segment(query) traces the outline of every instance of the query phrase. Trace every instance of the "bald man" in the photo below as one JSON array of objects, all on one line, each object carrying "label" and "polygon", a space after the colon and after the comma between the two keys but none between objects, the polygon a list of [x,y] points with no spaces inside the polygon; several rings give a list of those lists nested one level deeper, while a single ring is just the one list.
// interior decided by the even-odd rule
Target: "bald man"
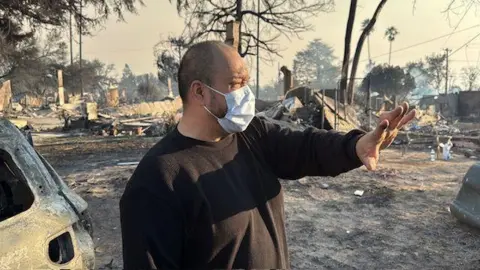
[{"label": "bald man", "polygon": [[164,137],[147,153],[138,166],[128,184],[120,202],[124,265],[124,269],[230,269],[234,268],[259,269],[283,269],[290,268],[286,238],[283,190],[278,179],[297,179],[307,176],[335,176],[364,165],[369,169],[375,169],[380,151],[392,142],[400,127],[412,119],[415,112],[406,113],[409,109],[407,104],[381,116],[381,122],[376,130],[370,133],[354,130],[346,134],[310,128],[304,131],[292,131],[255,116],[255,97],[248,86],[249,74],[244,62],[235,49],[221,42],[208,41],[193,45],[185,54],[181,62],[178,74],[179,92],[183,102],[184,114],[176,129]]}]

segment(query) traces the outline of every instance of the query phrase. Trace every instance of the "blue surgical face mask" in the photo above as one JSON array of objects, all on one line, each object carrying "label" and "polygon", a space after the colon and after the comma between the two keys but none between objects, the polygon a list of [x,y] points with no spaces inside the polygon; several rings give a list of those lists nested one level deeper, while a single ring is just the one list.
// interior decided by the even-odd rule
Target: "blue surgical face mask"
[{"label": "blue surgical face mask", "polygon": [[208,108],[204,106],[204,107],[210,114],[216,118],[222,128],[228,133],[236,133],[245,131],[248,126],[252,120],[255,114],[255,97],[248,85],[233,91],[227,94],[225,94],[207,85],[206,85],[209,89],[225,97],[227,108],[226,114],[222,119],[213,114]]}]

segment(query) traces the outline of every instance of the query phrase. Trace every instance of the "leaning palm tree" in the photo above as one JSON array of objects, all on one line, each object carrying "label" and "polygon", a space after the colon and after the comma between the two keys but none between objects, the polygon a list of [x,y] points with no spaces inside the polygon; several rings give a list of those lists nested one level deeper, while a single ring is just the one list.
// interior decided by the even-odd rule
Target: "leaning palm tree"
[{"label": "leaning palm tree", "polygon": [[[370,40],[369,38],[372,32],[374,32],[374,28],[372,27],[367,33],[367,40],[368,54],[369,64],[371,64],[372,63],[371,58],[370,44]],[[366,28],[370,22],[370,19],[364,19],[366,20],[362,21],[362,26],[361,30],[362,32],[365,31]]]},{"label": "leaning palm tree", "polygon": [[392,45],[393,41],[395,41],[396,36],[399,34],[399,31],[393,26],[392,26],[388,28],[387,29],[385,32],[385,36],[388,40],[390,42],[389,55],[389,66],[391,62]]}]

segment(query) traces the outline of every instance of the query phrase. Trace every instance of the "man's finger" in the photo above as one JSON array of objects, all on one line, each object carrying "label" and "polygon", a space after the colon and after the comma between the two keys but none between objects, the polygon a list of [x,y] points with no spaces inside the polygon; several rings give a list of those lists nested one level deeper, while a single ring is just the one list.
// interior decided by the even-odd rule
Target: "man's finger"
[{"label": "man's finger", "polygon": [[400,106],[402,109],[402,113],[395,118],[396,119],[390,120],[390,129],[394,129],[398,127],[399,127],[399,125],[404,116],[407,114],[409,107],[408,103],[406,102],[405,102]]},{"label": "man's finger", "polygon": [[389,119],[387,120],[392,121],[398,117],[403,113],[403,109],[400,105],[393,110],[388,112],[383,113],[380,117],[380,119]]},{"label": "man's finger", "polygon": [[401,106],[402,106],[403,110],[402,116],[406,115],[409,109],[409,104],[407,102],[403,102]]},{"label": "man's finger", "polygon": [[377,141],[381,141],[384,137],[385,130],[389,127],[389,121],[386,119],[384,119],[377,127],[374,132],[374,136]]},{"label": "man's finger", "polygon": [[410,111],[407,115],[403,117],[398,126],[398,128],[401,128],[402,127],[413,119],[416,115],[416,110],[411,110],[413,111]]}]

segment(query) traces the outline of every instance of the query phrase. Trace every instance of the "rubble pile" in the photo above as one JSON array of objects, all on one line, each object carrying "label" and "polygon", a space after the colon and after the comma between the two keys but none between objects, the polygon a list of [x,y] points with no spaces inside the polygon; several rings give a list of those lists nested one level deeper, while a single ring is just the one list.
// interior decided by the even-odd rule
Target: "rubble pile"
[{"label": "rubble pile", "polygon": [[[327,96],[322,96],[321,92],[299,87],[287,92],[284,100],[269,103],[257,100],[257,115],[262,116],[279,125],[300,130],[310,126],[327,129],[335,129],[342,132],[347,132],[353,129],[373,130],[378,122],[380,115],[383,111],[376,112],[372,111],[368,112],[365,108],[346,106]],[[471,158],[475,158],[480,155],[480,123],[476,125],[470,123],[469,128],[462,127],[466,124],[446,118],[440,114],[430,110],[416,110],[418,111],[416,118],[400,132],[398,137],[392,144],[402,147],[402,154],[406,153],[407,149],[438,149],[434,152],[440,153],[443,145],[450,139],[453,143],[453,151]],[[368,126],[370,117],[370,128]]]},{"label": "rubble pile", "polygon": [[175,112],[179,110],[182,106],[182,102],[180,98],[176,98],[172,100],[167,99],[163,101],[149,102],[143,102],[138,104],[126,105],[115,108],[115,113],[118,113],[119,116],[124,116],[147,115],[161,115],[164,113]]},{"label": "rubble pile", "polygon": [[[91,99],[85,98],[61,105],[51,104],[37,108],[32,108],[13,103],[3,115],[19,124],[28,121],[29,129],[35,132],[49,131],[102,136],[162,136],[176,126],[182,115],[182,103],[180,98],[167,98],[161,101],[132,104],[121,103],[117,106],[107,107],[100,107]],[[327,95],[323,96],[321,91],[316,91],[303,87],[298,87],[287,92],[284,99],[280,101],[270,101],[256,100],[256,111],[258,116],[267,118],[271,121],[285,127],[301,130],[311,126],[328,130],[335,129],[342,132],[347,132],[353,129],[359,129],[370,130],[376,127],[380,112],[371,111],[369,116],[365,108],[345,106]],[[400,135],[394,143],[398,145],[415,144],[422,147],[426,145],[434,147],[438,144],[436,137],[440,136],[440,142],[445,141],[445,136],[452,136],[455,144],[459,146],[461,141],[473,142],[474,145],[480,145],[480,125],[471,125],[467,128],[460,126],[455,122],[449,121],[440,114],[430,110],[419,110],[417,117]],[[479,156],[476,150],[468,152],[473,156]]]},{"label": "rubble pile", "polygon": [[90,123],[89,129],[94,135],[107,136],[149,136],[156,137],[161,136],[172,130],[181,117],[181,113],[168,113],[166,112],[161,115],[150,116],[146,117],[122,118],[115,118],[111,117],[105,118],[101,117],[96,121]]},{"label": "rubble pile", "polygon": [[173,99],[166,99],[163,101],[152,102],[148,103],[144,102],[138,104],[126,105],[115,108],[104,108],[98,111],[98,119],[90,128],[95,135],[110,136],[133,135],[162,136],[173,128],[182,116],[181,110],[182,104],[180,97]]},{"label": "rubble pile", "polygon": [[417,114],[416,119],[412,121],[408,128],[409,131],[422,133],[425,134],[451,135],[461,133],[459,128],[455,127],[455,123],[450,123],[439,113],[433,113],[429,110],[422,111],[417,109]]},{"label": "rubble pile", "polygon": [[282,126],[289,127],[295,129],[303,129],[309,126],[330,130],[335,128],[340,131],[345,132],[359,127],[359,123],[357,119],[355,111],[347,106],[346,108],[341,104],[337,102],[337,109],[335,106],[335,101],[327,96],[323,97],[321,93],[317,92],[311,92],[309,97],[306,98],[300,91],[299,94],[287,94],[285,100],[269,104],[271,106],[264,106],[264,110],[257,113],[257,116],[265,117]]},{"label": "rubble pile", "polygon": [[90,135],[112,136],[133,135],[160,136],[169,131],[177,123],[181,116],[181,101],[178,97],[177,99],[168,99],[163,101],[120,106],[115,108],[98,108],[97,103],[78,100],[73,103],[67,103],[62,105],[52,104],[38,108],[26,108],[17,103],[12,103],[9,110],[2,115],[13,121],[26,120],[33,130],[38,132],[45,131],[67,132],[74,131],[82,131]]},{"label": "rubble pile", "polygon": [[[364,130],[374,130],[376,127],[379,119],[379,115],[378,112],[370,111],[370,121],[369,118],[368,113],[366,109],[358,108],[357,113],[357,117],[358,121],[360,124],[360,128]],[[368,126],[369,120],[370,122],[370,126]]]}]

